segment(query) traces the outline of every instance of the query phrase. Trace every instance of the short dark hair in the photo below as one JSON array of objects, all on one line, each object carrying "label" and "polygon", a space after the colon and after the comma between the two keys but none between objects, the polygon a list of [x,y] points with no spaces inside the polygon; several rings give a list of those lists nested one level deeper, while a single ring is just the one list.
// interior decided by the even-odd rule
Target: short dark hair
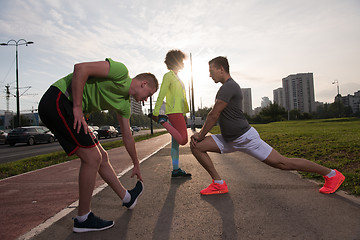
[{"label": "short dark hair", "polygon": [[149,86],[156,89],[157,92],[158,88],[158,85],[159,87],[158,81],[155,76],[151,73],[140,73],[142,74],[138,74],[135,78],[141,81],[142,80],[147,80],[149,84]]},{"label": "short dark hair", "polygon": [[218,68],[223,67],[225,71],[225,72],[229,73],[229,64],[227,58],[222,56],[218,56],[220,57],[217,57],[209,61],[209,65],[212,64],[214,64],[216,68]]},{"label": "short dark hair", "polygon": [[177,68],[179,65],[179,64],[183,62],[183,61],[186,57],[185,53],[184,53],[180,50],[172,49],[174,50],[170,50],[166,55],[165,60],[164,62],[169,70],[173,70]]}]

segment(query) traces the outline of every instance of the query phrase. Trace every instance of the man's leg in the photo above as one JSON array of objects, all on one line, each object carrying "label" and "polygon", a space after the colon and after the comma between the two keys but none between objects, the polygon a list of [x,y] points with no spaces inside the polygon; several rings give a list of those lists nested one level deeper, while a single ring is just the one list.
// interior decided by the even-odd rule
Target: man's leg
[{"label": "man's leg", "polygon": [[104,230],[110,228],[114,225],[114,221],[109,221],[103,220],[95,215],[90,211],[91,207],[91,202],[93,190],[95,186],[96,178],[99,168],[101,161],[101,155],[99,150],[96,146],[92,148],[79,148],[75,153],[80,157],[81,163],[79,174],[79,197],[78,216],[74,219],[74,223],[73,232],[80,232],[99,231]]},{"label": "man's leg", "polygon": [[295,170],[307,172],[311,172],[319,174],[323,176],[325,176],[331,172],[331,169],[328,168],[320,165],[308,160],[300,158],[288,158],[284,156],[279,153],[274,149],[273,149],[270,154],[263,162],[273,167],[284,170]]},{"label": "man's leg", "polygon": [[327,194],[335,192],[341,185],[345,179],[343,175],[335,169],[333,170],[315,163],[311,161],[305,159],[299,158],[288,158],[282,155],[273,149],[268,157],[263,162],[273,167],[278,168],[284,170],[294,170],[308,172],[316,173],[321,175],[325,178],[325,183],[323,187],[319,189],[319,192]]},{"label": "man's leg", "polygon": [[98,171],[100,175],[103,179],[114,191],[122,200],[123,202],[123,206],[128,207],[126,208],[133,209],[137,203],[137,199],[139,198],[143,191],[143,183],[140,181],[137,182],[135,187],[134,188],[130,190],[126,190],[121,183],[116,174],[109,160],[108,154],[99,143],[98,147],[102,157],[102,160]]},{"label": "man's leg", "polygon": [[205,169],[209,173],[212,178],[212,183],[206,188],[200,191],[201,195],[222,194],[228,192],[228,188],[225,182],[221,178],[214,166],[214,165],[207,152],[214,152],[221,153],[219,148],[212,137],[209,136],[200,142],[198,142],[194,147],[191,143],[191,150],[193,154],[198,161]]},{"label": "man's leg", "polygon": [[98,147],[102,158],[100,166],[98,171],[103,180],[107,183],[122,200],[124,199],[126,193],[126,189],[123,187],[118,178],[110,162],[109,161],[108,153],[104,150],[102,146],[99,143]]},{"label": "man's leg", "polygon": [[101,155],[97,147],[91,148],[79,148],[75,153],[80,157],[81,163],[79,174],[79,200],[78,215],[81,216],[89,212],[90,212],[90,208],[92,195],[95,185],[96,178],[97,174],[101,161]]},{"label": "man's leg", "polygon": [[201,164],[214,180],[221,180],[221,178],[214,166],[212,161],[207,152],[215,152],[220,153],[220,150],[215,142],[211,136],[206,136],[205,139],[200,142],[196,143],[195,147],[191,145],[191,150],[193,154],[200,164]]}]

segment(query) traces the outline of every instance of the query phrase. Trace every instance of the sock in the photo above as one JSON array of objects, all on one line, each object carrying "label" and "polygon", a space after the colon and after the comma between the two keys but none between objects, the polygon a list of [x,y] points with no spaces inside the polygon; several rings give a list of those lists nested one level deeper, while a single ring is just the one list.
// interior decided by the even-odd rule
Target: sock
[{"label": "sock", "polygon": [[326,176],[330,178],[335,176],[336,174],[335,170],[331,170],[332,171],[328,174]]},{"label": "sock", "polygon": [[130,202],[131,198],[131,196],[129,192],[127,190],[125,194],[125,195],[122,201],[124,202],[122,203],[126,203]]},{"label": "sock", "polygon": [[225,183],[224,182],[223,180],[214,180],[214,183],[221,184]]},{"label": "sock", "polygon": [[86,214],[81,216],[77,216],[76,218],[79,222],[83,222],[87,220],[88,216],[91,212],[91,211]]},{"label": "sock", "polygon": [[177,141],[176,141],[174,137],[172,137],[171,155],[172,160],[173,170],[175,170],[179,169],[179,145]]}]

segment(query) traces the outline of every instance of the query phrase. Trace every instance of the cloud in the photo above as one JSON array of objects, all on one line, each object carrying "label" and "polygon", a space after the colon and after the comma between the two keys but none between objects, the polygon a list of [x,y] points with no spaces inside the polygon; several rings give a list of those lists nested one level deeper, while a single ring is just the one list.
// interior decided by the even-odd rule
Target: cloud
[{"label": "cloud", "polygon": [[[350,94],[357,90],[358,74],[356,70],[360,64],[360,18],[359,14],[360,4],[357,0],[341,1],[329,0],[309,1],[263,0],[251,1],[217,0],[151,1],[141,0],[127,1],[109,0],[101,2],[94,0],[81,1],[59,0],[41,0],[37,1],[3,0],[0,12],[0,41],[23,38],[36,42],[30,47],[21,49],[21,77],[21,84],[28,85],[36,84],[38,89],[46,89],[51,82],[72,71],[73,64],[77,62],[101,60],[108,57],[125,62],[129,69],[131,75],[150,70],[161,80],[162,76],[167,70],[163,62],[165,54],[169,49],[178,48],[193,55],[194,77],[197,97],[203,96],[203,106],[207,96],[214,95],[218,88],[208,76],[207,62],[215,56],[227,56],[230,62],[230,68],[234,78],[243,86],[252,88],[253,106],[260,105],[262,95],[272,97],[272,90],[281,86],[281,79],[291,74],[302,72],[313,72],[315,81],[315,95],[322,101],[332,101],[333,95],[329,91],[329,82],[337,78],[346,91],[345,85],[349,85]],[[13,50],[0,49],[0,80],[4,78],[14,57]]]}]

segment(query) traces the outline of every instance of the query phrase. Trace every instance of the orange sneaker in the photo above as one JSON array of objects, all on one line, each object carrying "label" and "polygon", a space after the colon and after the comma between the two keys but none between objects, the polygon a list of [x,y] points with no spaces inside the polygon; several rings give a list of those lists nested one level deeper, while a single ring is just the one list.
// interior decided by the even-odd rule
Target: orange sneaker
[{"label": "orange sneaker", "polygon": [[333,193],[338,189],[345,179],[345,176],[335,169],[336,175],[330,178],[324,175],[325,183],[322,188],[319,189],[320,194],[321,193],[328,194]]},{"label": "orange sneaker", "polygon": [[204,195],[219,194],[223,194],[228,192],[228,188],[226,183],[225,180],[223,184],[221,184],[215,183],[213,179],[212,182],[207,188],[206,188],[200,191],[200,194]]}]

